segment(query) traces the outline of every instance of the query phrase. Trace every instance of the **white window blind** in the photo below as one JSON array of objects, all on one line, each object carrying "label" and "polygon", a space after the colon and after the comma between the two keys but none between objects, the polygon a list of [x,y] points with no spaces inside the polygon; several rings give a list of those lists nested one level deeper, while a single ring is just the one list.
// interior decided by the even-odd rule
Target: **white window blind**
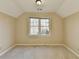
[{"label": "white window blind", "polygon": [[47,18],[30,18],[30,35],[45,35],[49,34],[49,19]]}]

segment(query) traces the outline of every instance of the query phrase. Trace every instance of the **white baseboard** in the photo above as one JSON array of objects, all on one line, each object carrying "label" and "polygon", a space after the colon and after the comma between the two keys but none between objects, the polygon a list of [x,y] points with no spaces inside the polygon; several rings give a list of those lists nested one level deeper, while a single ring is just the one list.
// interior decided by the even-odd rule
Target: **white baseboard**
[{"label": "white baseboard", "polygon": [[65,44],[16,44],[16,46],[21,46],[19,45],[24,46],[63,46]]},{"label": "white baseboard", "polygon": [[62,46],[69,50],[71,52],[79,58],[79,54],[69,47],[64,44],[16,44],[16,46],[21,46],[19,45],[24,46],[46,46],[44,45],[49,46]]},{"label": "white baseboard", "polygon": [[63,46],[63,44],[16,44],[12,46],[0,53],[0,56],[4,55],[6,53],[16,46],[44,46],[42,45],[46,46],[44,45],[49,46]]},{"label": "white baseboard", "polygon": [[16,44],[10,47],[4,51],[0,53],[0,56],[4,55],[5,53],[9,51],[16,46],[62,46],[69,50],[71,52],[79,58],[79,54],[74,51],[74,50],[67,46],[63,44]]},{"label": "white baseboard", "polygon": [[63,45],[63,46],[75,55],[79,58],[79,54],[71,48],[66,45]]},{"label": "white baseboard", "polygon": [[0,56],[4,55],[6,53],[11,50],[11,49],[15,47],[15,45],[12,46],[0,53]]}]

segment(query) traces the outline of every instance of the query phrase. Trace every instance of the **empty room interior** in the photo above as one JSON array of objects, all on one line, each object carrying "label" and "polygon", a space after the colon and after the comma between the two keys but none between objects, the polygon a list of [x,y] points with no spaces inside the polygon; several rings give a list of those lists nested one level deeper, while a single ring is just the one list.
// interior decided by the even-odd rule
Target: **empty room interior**
[{"label": "empty room interior", "polygon": [[79,59],[79,0],[0,0],[0,59]]}]

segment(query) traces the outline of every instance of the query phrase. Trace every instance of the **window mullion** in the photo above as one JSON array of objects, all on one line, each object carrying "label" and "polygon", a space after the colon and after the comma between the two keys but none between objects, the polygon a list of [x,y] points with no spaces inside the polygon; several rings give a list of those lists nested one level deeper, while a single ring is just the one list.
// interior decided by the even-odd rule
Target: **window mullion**
[{"label": "window mullion", "polygon": [[41,33],[41,21],[39,17],[39,36]]}]

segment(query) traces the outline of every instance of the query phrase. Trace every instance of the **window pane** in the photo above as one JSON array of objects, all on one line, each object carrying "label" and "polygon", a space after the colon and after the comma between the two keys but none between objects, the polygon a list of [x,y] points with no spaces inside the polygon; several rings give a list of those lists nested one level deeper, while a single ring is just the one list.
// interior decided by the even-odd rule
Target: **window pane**
[{"label": "window pane", "polygon": [[34,26],[39,26],[39,19],[31,18],[31,24],[29,25]]},{"label": "window pane", "polygon": [[41,26],[49,26],[49,19],[41,19]]},{"label": "window pane", "polygon": [[41,34],[44,35],[49,34],[49,27],[41,27]]},{"label": "window pane", "polygon": [[38,35],[39,32],[38,27],[31,27],[30,30],[30,34],[33,35]]}]

